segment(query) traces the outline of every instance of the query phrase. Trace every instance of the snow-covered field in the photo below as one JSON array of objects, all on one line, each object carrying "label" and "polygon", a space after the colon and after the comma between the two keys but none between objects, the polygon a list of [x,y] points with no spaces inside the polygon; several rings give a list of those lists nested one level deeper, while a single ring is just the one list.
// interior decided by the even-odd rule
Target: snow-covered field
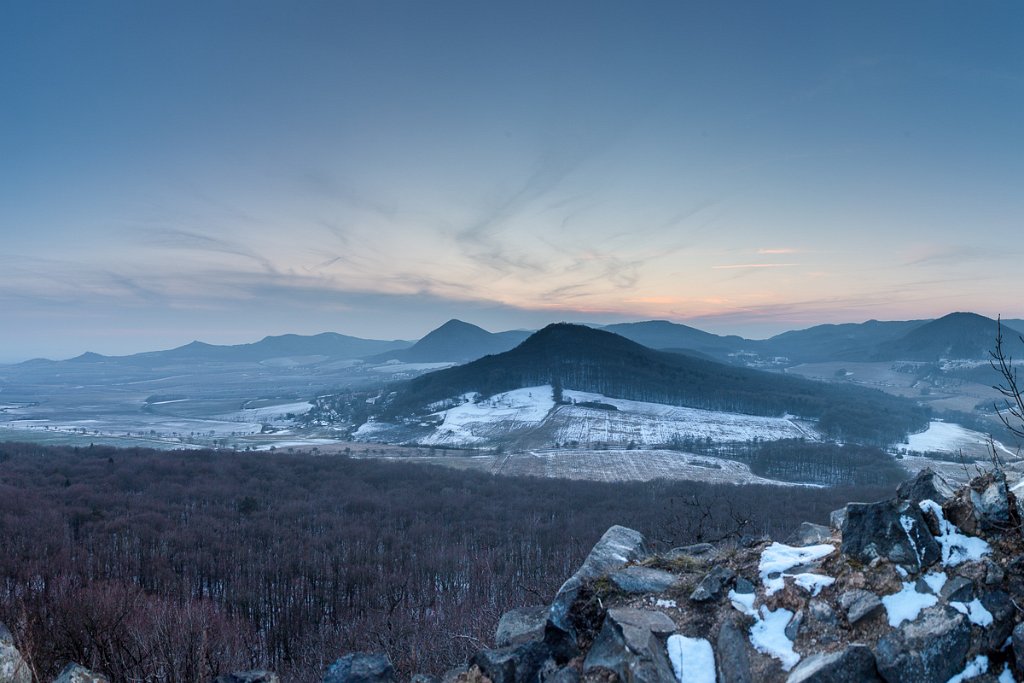
[{"label": "snow-covered field", "polygon": [[[965,455],[973,457],[979,454],[983,455],[988,452],[989,437],[983,433],[967,429],[958,424],[939,421],[932,421],[926,431],[909,436],[908,443],[905,447],[908,452],[921,453],[934,452],[955,454],[963,451]],[[1015,453],[999,442],[995,442],[996,449],[1004,456],[1017,456]]]},{"label": "snow-covered field", "polygon": [[[600,394],[568,390],[563,391],[563,398],[571,403],[555,405],[551,387],[543,385],[506,392],[475,402],[472,395],[462,396],[464,403],[433,415],[423,426],[436,425],[431,431],[414,439],[418,444],[441,446],[483,445],[513,442],[523,448],[541,448],[557,444],[585,447],[591,445],[619,445],[656,446],[686,439],[723,441],[770,440],[805,437],[814,439],[819,437],[809,428],[787,418],[777,418],[677,407],[668,405],[610,398]],[[367,423],[356,432],[355,438],[387,439],[388,426],[380,423]],[[614,409],[580,405],[585,403],[603,404]]]},{"label": "snow-covered field", "polygon": [[716,483],[792,485],[754,475],[746,465],[735,461],[668,450],[598,450],[558,449],[554,450],[539,450],[511,454],[497,459],[492,470],[496,474],[515,476],[529,476],[598,481],[646,481],[657,479],[683,480]]}]

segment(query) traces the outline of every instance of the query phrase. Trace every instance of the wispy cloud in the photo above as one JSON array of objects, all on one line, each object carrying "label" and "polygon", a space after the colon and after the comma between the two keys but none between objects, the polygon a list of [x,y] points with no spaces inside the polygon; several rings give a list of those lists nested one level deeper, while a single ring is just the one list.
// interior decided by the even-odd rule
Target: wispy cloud
[{"label": "wispy cloud", "polygon": [[742,269],[763,269],[782,268],[797,267],[801,265],[797,263],[749,263],[747,264],[733,264],[712,266],[712,269],[717,270]]},{"label": "wispy cloud", "polygon": [[792,248],[763,248],[757,250],[757,253],[763,255],[782,255],[799,253],[799,250]]}]

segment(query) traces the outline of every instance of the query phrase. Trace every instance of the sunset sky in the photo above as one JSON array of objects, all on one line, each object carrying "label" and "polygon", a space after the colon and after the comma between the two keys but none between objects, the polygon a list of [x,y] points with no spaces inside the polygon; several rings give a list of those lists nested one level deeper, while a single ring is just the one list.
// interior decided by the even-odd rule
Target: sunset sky
[{"label": "sunset sky", "polygon": [[170,348],[196,338],[215,343],[250,342],[268,334],[334,331],[374,338],[416,338],[453,316],[491,329],[532,328],[557,320],[600,322],[665,318],[717,332],[759,337],[816,323],[936,317],[957,309],[1024,318],[1024,2],[527,2],[344,0],[325,2],[54,2],[11,0],[0,12],[0,361]]}]

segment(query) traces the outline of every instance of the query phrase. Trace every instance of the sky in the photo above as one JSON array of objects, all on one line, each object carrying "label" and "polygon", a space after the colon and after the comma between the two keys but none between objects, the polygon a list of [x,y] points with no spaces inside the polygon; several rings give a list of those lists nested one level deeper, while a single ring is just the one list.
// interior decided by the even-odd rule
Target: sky
[{"label": "sky", "polygon": [[453,316],[492,330],[536,327],[557,320],[604,322],[666,318],[716,332],[758,337],[821,323],[937,317],[956,310],[1024,318],[1024,4],[1017,2],[566,2],[418,0],[57,2],[13,0],[0,4],[0,362],[170,348],[197,338],[212,343],[248,343],[269,334],[333,331],[373,338],[415,339]]}]

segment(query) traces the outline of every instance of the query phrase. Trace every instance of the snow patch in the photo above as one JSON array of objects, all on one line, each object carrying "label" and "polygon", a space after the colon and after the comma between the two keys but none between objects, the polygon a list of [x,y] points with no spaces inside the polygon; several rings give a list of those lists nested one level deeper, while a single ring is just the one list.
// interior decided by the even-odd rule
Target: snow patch
[{"label": "snow patch", "polygon": [[785,630],[793,617],[793,612],[780,608],[773,611],[762,605],[760,612],[760,617],[750,629],[750,642],[758,651],[778,659],[781,663],[784,671],[789,671],[799,662],[801,657],[793,648],[793,642],[785,635]]},{"label": "snow patch", "polygon": [[933,593],[938,594],[941,590],[947,581],[947,577],[945,573],[941,572],[933,572],[924,576],[923,579],[928,586],[929,586]]},{"label": "snow patch", "polygon": [[801,547],[794,547],[775,542],[763,551],[759,563],[759,572],[767,595],[772,595],[784,587],[784,578],[788,576],[797,579],[797,584],[808,590],[817,589],[812,593],[816,595],[824,587],[835,582],[831,577],[809,578],[818,576],[807,573],[794,575],[785,573],[794,567],[819,560],[831,554],[835,549],[834,545],[824,544]]},{"label": "snow patch", "polygon": [[931,500],[924,500],[919,504],[922,511],[931,512],[938,518],[940,534],[934,538],[940,544],[942,552],[942,561],[945,566],[955,566],[967,561],[978,561],[992,550],[989,544],[981,538],[968,536],[960,532],[956,526],[945,519],[941,506]]},{"label": "snow patch", "polygon": [[966,665],[965,669],[960,673],[948,679],[947,683],[961,683],[966,680],[979,676],[988,672],[989,666],[989,661],[986,655],[978,655]]},{"label": "snow patch", "polygon": [[655,607],[662,608],[676,608],[677,604],[675,600],[668,600],[659,598],[655,602]]},{"label": "snow patch", "polygon": [[714,655],[711,644],[703,638],[692,638],[674,634],[668,638],[667,645],[668,654],[677,679],[681,683],[716,683],[716,671]]},{"label": "snow patch", "polygon": [[734,590],[730,590],[728,597],[733,607],[743,614],[757,618],[757,612],[754,608],[754,604],[756,597],[756,593],[738,593]]},{"label": "snow patch", "polygon": [[938,603],[937,597],[930,594],[917,593],[914,582],[903,582],[903,587],[899,592],[883,597],[881,600],[886,609],[890,626],[897,627],[904,621],[914,621],[923,609],[930,607]]},{"label": "snow patch", "polygon": [[950,602],[950,607],[968,616],[971,622],[982,627],[989,627],[994,621],[993,615],[983,606],[979,599],[976,598],[969,603],[959,602]]}]

